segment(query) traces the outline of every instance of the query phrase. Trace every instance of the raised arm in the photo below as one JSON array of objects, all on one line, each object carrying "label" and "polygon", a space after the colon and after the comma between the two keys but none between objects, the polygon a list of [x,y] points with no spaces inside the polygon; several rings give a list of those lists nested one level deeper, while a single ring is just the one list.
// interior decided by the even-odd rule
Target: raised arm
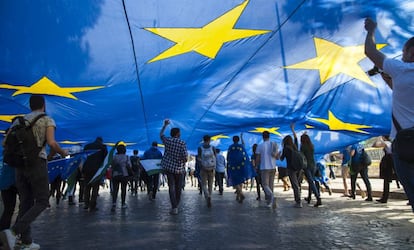
[{"label": "raised arm", "polygon": [[377,23],[375,22],[370,18],[366,18],[365,21],[365,29],[367,32],[365,43],[365,53],[367,56],[378,68],[383,69],[383,64],[385,57],[385,55],[377,49],[375,39],[375,30],[377,26]]},{"label": "raised arm", "polygon": [[297,139],[297,135],[295,131],[295,123],[294,122],[290,124],[290,127],[292,132],[295,139]]},{"label": "raised arm", "polygon": [[167,119],[165,119],[163,123],[163,126],[160,132],[160,137],[162,141],[163,139],[161,138],[165,135],[164,134],[166,128],[170,123],[171,122]]}]

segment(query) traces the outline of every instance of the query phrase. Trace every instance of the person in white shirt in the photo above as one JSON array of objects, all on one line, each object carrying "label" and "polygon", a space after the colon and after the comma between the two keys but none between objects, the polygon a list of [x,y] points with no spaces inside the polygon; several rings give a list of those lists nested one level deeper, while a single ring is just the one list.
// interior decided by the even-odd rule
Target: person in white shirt
[{"label": "person in white shirt", "polygon": [[276,161],[279,156],[279,151],[276,143],[270,141],[270,134],[267,130],[262,133],[263,143],[259,144],[256,151],[256,165],[259,166],[260,171],[261,175],[261,181],[263,189],[265,193],[265,198],[267,202],[267,207],[275,209],[276,207],[276,203],[274,194],[273,190],[275,174],[276,174]]},{"label": "person in white shirt", "polygon": [[[390,138],[394,138],[397,134],[398,130],[413,127],[414,125],[414,98],[411,98],[414,94],[414,36],[407,40],[403,47],[401,60],[392,58],[388,58],[376,48],[375,33],[378,24],[368,17],[365,21],[365,29],[367,32],[365,43],[365,53],[370,60],[375,64],[375,66],[382,70],[392,78],[386,82],[393,91],[392,96],[392,111],[393,119]],[[394,146],[393,150],[394,168],[408,198],[414,213],[414,162],[409,162],[398,157],[399,152]]]}]

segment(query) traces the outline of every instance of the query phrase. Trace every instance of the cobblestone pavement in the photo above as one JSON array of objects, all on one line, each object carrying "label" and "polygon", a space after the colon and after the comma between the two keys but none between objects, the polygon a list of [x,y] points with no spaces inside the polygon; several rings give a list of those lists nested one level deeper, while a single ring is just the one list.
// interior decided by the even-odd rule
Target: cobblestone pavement
[{"label": "cobblestone pavement", "polygon": [[[101,190],[98,200],[99,211],[89,212],[81,206],[69,206],[66,200],[57,207],[51,197],[52,207],[42,213],[33,225],[33,238],[44,249],[203,249],[414,249],[414,215],[404,199],[392,199],[386,204],[365,201],[360,197],[353,201],[334,192],[330,197],[326,191],[322,195],[323,206],[314,209],[312,201],[309,205],[304,202],[304,208],[293,208],[293,190],[283,192],[279,183],[276,187],[277,203],[278,207],[274,210],[267,208],[264,201],[257,201],[255,191],[245,191],[246,198],[242,205],[235,201],[234,191],[227,187],[222,197],[215,191],[212,198],[212,208],[207,208],[205,200],[195,188],[187,187],[183,193],[179,215],[169,215],[170,206],[167,188],[161,190],[154,201],[149,201],[145,192],[139,192],[137,196],[127,195],[128,209],[117,208],[115,213],[110,213],[111,203],[108,189]],[[382,188],[382,180],[373,182],[374,190]],[[338,179],[332,183],[333,188],[342,186]],[[307,189],[302,192],[307,195]],[[392,189],[396,186],[393,182]]]}]

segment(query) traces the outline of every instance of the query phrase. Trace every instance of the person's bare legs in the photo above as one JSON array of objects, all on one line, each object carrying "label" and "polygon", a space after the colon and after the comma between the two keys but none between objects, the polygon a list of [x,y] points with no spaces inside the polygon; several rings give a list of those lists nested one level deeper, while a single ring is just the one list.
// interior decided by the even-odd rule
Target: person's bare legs
[{"label": "person's bare legs", "polygon": [[348,196],[349,195],[349,191],[347,183],[347,179],[349,174],[349,167],[347,165],[343,165],[341,169],[341,173],[343,181],[344,191],[344,196]]}]

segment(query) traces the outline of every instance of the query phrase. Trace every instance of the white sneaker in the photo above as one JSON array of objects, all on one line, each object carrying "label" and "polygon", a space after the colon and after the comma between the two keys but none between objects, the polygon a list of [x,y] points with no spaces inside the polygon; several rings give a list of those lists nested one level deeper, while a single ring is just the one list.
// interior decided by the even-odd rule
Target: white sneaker
[{"label": "white sneaker", "polygon": [[269,203],[267,205],[268,208],[272,208],[273,207],[274,199],[275,199],[273,195],[270,199]]},{"label": "white sneaker", "polygon": [[30,249],[32,250],[36,250],[40,249],[40,245],[36,243],[32,242],[30,246]]},{"label": "white sneaker", "polygon": [[29,245],[30,244],[26,245],[16,245],[14,249],[25,250],[38,250],[40,249],[40,245],[33,242]]},{"label": "white sneaker", "polygon": [[0,234],[1,234],[1,238],[4,244],[6,244],[9,248],[10,249],[14,249],[16,242],[16,235],[9,229],[5,229],[7,230],[3,230]]},{"label": "white sneaker", "polygon": [[125,209],[129,207],[125,204],[123,204],[121,208],[124,209]]},{"label": "white sneaker", "polygon": [[276,197],[273,197],[272,208],[272,209],[276,209],[277,208]]},{"label": "white sneaker", "polygon": [[177,215],[178,213],[178,208],[173,208],[172,210],[171,208],[170,214],[173,215]]}]

